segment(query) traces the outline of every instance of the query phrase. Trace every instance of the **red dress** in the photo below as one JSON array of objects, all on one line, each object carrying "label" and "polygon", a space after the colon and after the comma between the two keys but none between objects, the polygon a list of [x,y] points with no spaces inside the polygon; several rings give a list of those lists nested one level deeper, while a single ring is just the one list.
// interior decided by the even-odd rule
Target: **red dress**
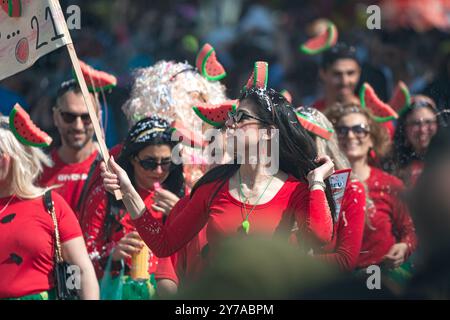
[{"label": "red dress", "polygon": [[352,271],[356,266],[360,252],[362,242],[364,226],[366,203],[366,196],[363,184],[358,181],[350,181],[345,192],[338,221],[335,227],[335,232],[332,241],[321,249],[315,256],[321,260],[337,265],[343,271]]},{"label": "red dress", "polygon": [[[0,298],[16,298],[48,291],[54,287],[53,271],[54,263],[54,225],[51,216],[44,207],[43,199],[41,197],[31,200],[22,200],[15,198],[9,205],[4,212],[0,213]],[[60,240],[62,244],[82,235],[78,221],[70,207],[59,194],[52,192],[56,215],[59,226]],[[4,208],[11,198],[0,198],[0,208]]]},{"label": "red dress", "polygon": [[84,184],[88,176],[91,167],[97,156],[98,151],[93,152],[87,159],[80,163],[66,164],[60,158],[56,149],[51,152],[51,157],[54,163],[54,167],[46,167],[43,172],[39,180],[39,185],[46,187],[47,186],[60,185],[60,187],[54,190],[59,193],[67,202],[77,215],[79,219],[78,212],[76,211]]},{"label": "red dress", "polygon": [[401,194],[404,190],[404,185],[399,179],[376,168],[370,167],[371,173],[366,183],[369,191],[369,198],[374,202],[374,208],[369,208],[368,220],[365,227],[362,247],[357,266],[360,268],[382,263],[383,258],[394,244],[401,242],[406,243],[408,247],[407,258],[415,250],[417,243],[414,226],[406,205],[401,199]]},{"label": "red dress", "polygon": [[[200,186],[182,212],[174,219],[163,225],[147,211],[139,218],[133,222],[142,238],[158,257],[168,257],[188,243],[207,224],[206,235],[210,250],[213,254],[215,246],[224,238],[231,236],[241,230],[241,225],[245,218],[244,208],[241,202],[231,196],[228,181],[221,187],[216,196],[208,207],[211,194],[217,189],[219,182],[215,182]],[[249,218],[251,234],[268,234],[272,235],[276,232],[282,232],[289,233],[292,228],[292,221],[296,219],[301,235],[304,237],[322,244],[329,242],[332,235],[333,224],[325,193],[321,190],[309,191],[308,186],[289,175],[287,180],[272,200],[264,204],[256,205]]]},{"label": "red dress", "polygon": [[[103,276],[103,272],[110,254],[122,237],[131,232],[136,231],[136,229],[132,223],[130,215],[123,210],[120,210],[118,219],[119,225],[113,225],[114,229],[108,239],[107,237],[105,227],[107,211],[107,195],[103,185],[99,184],[93,188],[86,200],[85,207],[81,224],[89,255],[96,271],[97,276],[100,280]],[[155,218],[155,220],[161,223],[162,219],[162,214],[151,209],[153,202],[153,191],[139,190],[139,194],[144,201],[148,209]],[[149,274],[155,272],[158,259],[150,252],[149,265]],[[131,259],[124,261],[129,268],[131,265]]]}]

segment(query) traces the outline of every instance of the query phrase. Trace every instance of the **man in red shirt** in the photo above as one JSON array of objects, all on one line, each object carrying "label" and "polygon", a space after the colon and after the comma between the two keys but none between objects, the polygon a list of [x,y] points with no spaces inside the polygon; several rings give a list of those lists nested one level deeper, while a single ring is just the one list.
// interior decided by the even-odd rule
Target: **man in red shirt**
[{"label": "man in red shirt", "polygon": [[[40,180],[41,186],[61,185],[55,190],[67,201],[78,217],[79,214],[77,208],[84,184],[88,176],[91,167],[96,159],[98,152],[97,144],[93,140],[94,132],[93,125],[89,116],[80,88],[75,80],[71,80],[63,83],[58,91],[55,105],[53,109],[53,115],[54,123],[58,130],[61,140],[61,145],[51,151],[51,156],[55,166],[45,168]],[[94,106],[98,105],[96,98],[92,93],[91,97],[94,101]]]},{"label": "man in red shirt", "polygon": [[361,68],[356,56],[356,49],[343,43],[338,43],[338,44],[323,54],[320,70],[320,78],[323,83],[324,89],[324,97],[316,101],[313,106],[322,112],[337,102],[344,103],[358,103],[359,99],[355,94],[355,90],[360,78]]}]

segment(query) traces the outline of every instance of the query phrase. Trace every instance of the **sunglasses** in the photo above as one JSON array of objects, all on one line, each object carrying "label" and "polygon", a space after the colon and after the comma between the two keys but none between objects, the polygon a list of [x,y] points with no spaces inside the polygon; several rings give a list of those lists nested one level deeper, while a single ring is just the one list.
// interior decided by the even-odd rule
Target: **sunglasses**
[{"label": "sunglasses", "polygon": [[228,118],[235,124],[237,124],[243,121],[244,120],[253,119],[265,124],[269,124],[268,122],[257,117],[241,111],[236,111],[238,112],[228,112]]},{"label": "sunglasses", "polygon": [[355,136],[359,138],[363,138],[367,136],[370,132],[368,126],[364,124],[359,124],[361,125],[356,125],[351,127],[343,126],[339,126],[335,128],[338,137],[342,138],[347,137],[350,131],[354,133]]},{"label": "sunglasses", "polygon": [[60,111],[61,116],[64,122],[68,124],[75,122],[78,117],[81,118],[82,121],[84,125],[88,125],[92,124],[91,119],[88,113],[82,114],[75,114],[73,113]]},{"label": "sunglasses", "polygon": [[169,159],[158,162],[154,159],[153,158],[149,158],[141,160],[137,155],[136,158],[141,167],[145,170],[156,170],[159,165],[163,171],[167,171],[171,170],[172,166],[172,161]]},{"label": "sunglasses", "polygon": [[435,119],[422,119],[418,120],[412,121],[406,123],[406,126],[414,129],[418,129],[422,127],[423,126],[429,128],[437,124],[437,120]]}]

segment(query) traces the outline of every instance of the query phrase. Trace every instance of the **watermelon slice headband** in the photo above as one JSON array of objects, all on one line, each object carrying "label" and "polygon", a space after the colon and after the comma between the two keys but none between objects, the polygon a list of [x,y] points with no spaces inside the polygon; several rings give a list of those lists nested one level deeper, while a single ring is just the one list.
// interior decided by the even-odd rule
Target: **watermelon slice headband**
[{"label": "watermelon slice headband", "polygon": [[36,126],[32,121],[28,113],[17,103],[12,110],[9,116],[9,126],[11,131],[17,139],[23,144],[27,146],[38,147],[49,147],[52,142],[52,138],[45,133]]},{"label": "watermelon slice headband", "polygon": [[[114,75],[101,71],[95,69],[89,65],[84,62],[80,60],[80,66],[87,85],[90,92],[93,93],[107,91],[117,86],[117,79]],[[74,79],[78,80],[74,70],[72,70],[73,75]]]},{"label": "watermelon slice headband", "polygon": [[198,54],[196,58],[196,66],[200,74],[210,81],[219,81],[226,77],[227,73],[223,67],[217,59],[216,53],[214,48],[207,42],[201,49]]},{"label": "watermelon slice headband", "polygon": [[224,102],[220,104],[212,105],[214,104],[199,104],[192,107],[193,110],[204,122],[209,124],[216,128],[220,128],[224,126],[225,123],[228,119],[228,112],[235,112],[239,104],[239,100],[230,100]]},{"label": "watermelon slice headband", "polygon": [[263,90],[267,90],[268,80],[268,63],[264,61],[259,61],[255,62],[254,67],[252,73],[249,78],[246,85],[243,88],[243,92],[244,92],[252,88],[255,88]]},{"label": "watermelon slice headband", "polygon": [[308,131],[326,140],[330,140],[334,132],[334,130],[330,128],[327,128],[318,123],[315,119],[314,114],[314,110],[311,108],[299,107],[295,113],[296,113],[298,120],[303,127]]},{"label": "watermelon slice headband", "polygon": [[300,51],[304,54],[309,55],[313,55],[321,53],[327,50],[336,45],[338,38],[338,32],[337,28],[333,22],[328,21],[327,26],[324,32],[310,39],[306,42],[300,46]]},{"label": "watermelon slice headband", "polygon": [[[397,119],[399,116],[396,110],[395,110],[389,105],[383,102],[377,95],[374,89],[368,83],[364,83],[361,88],[360,93],[360,98],[361,108],[366,109],[370,111],[374,120],[377,122],[382,123]],[[404,108],[407,108],[410,102],[409,94],[405,98]]]}]

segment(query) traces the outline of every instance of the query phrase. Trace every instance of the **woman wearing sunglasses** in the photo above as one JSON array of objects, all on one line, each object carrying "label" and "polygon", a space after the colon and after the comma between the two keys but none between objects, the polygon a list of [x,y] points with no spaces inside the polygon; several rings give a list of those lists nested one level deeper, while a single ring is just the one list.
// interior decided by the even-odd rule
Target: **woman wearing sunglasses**
[{"label": "woman wearing sunglasses", "polygon": [[[329,242],[332,235],[333,223],[331,213],[334,207],[329,186],[324,182],[334,171],[332,161],[327,157],[318,158],[314,143],[300,124],[292,107],[282,95],[272,89],[263,89],[252,87],[242,94],[237,111],[226,123],[229,135],[234,138],[245,135],[245,150],[248,151],[251,147],[265,145],[261,142],[277,139],[275,145],[278,150],[263,150],[261,155],[279,153],[279,170],[274,174],[269,174],[267,168],[258,157],[255,164],[250,164],[245,157],[241,157],[242,164],[235,163],[219,166],[206,173],[193,188],[190,201],[178,216],[164,225],[153,217],[134,188],[126,172],[111,159],[112,172],[107,172],[104,162],[102,166],[105,189],[110,192],[120,189],[124,195],[124,202],[140,235],[157,256],[166,257],[177,251],[193,238],[205,225],[209,249],[207,255],[213,255],[221,239],[234,236],[238,233],[251,234],[284,235],[287,243],[294,221],[297,221],[302,243],[308,247]],[[264,133],[258,138],[260,132]]]},{"label": "woman wearing sunglasses", "polygon": [[394,174],[401,178],[405,184],[410,187],[414,186],[423,169],[423,160],[429,144],[434,135],[437,133],[439,125],[438,121],[436,105],[432,99],[422,95],[412,96],[410,106],[399,118],[394,138],[394,145],[392,159]]},{"label": "woman wearing sunglasses", "polygon": [[[144,205],[157,222],[162,224],[164,216],[168,214],[172,208],[185,193],[185,185],[182,165],[175,165],[172,161],[172,150],[175,145],[171,140],[172,129],[167,121],[157,117],[151,117],[139,121],[131,128],[125,141],[117,162],[124,168],[133,188],[142,199]],[[83,217],[82,226],[89,252],[99,278],[102,277],[109,258],[112,260],[113,271],[121,269],[121,261],[125,261],[125,275],[130,275],[131,260],[132,256],[139,253],[144,246],[131,220],[132,215],[128,214],[121,201],[116,201],[112,196],[107,194],[100,185],[87,198]],[[153,275],[157,264],[157,258],[150,251],[148,273]],[[123,296],[123,299],[136,298]],[[159,190],[158,185],[162,186]]]},{"label": "woman wearing sunglasses", "polygon": [[327,114],[329,119],[334,123],[340,146],[342,150],[349,160],[353,171],[359,179],[367,185],[369,198],[373,201],[374,207],[367,206],[368,213],[361,251],[356,267],[365,268],[371,265],[382,265],[388,269],[395,269],[405,263],[416,247],[416,238],[414,226],[405,203],[401,199],[401,195],[404,190],[404,185],[399,179],[376,168],[371,153],[375,152],[378,157],[384,156],[389,148],[389,138],[387,132],[373,120],[369,113],[357,105],[353,104],[335,105]]}]

